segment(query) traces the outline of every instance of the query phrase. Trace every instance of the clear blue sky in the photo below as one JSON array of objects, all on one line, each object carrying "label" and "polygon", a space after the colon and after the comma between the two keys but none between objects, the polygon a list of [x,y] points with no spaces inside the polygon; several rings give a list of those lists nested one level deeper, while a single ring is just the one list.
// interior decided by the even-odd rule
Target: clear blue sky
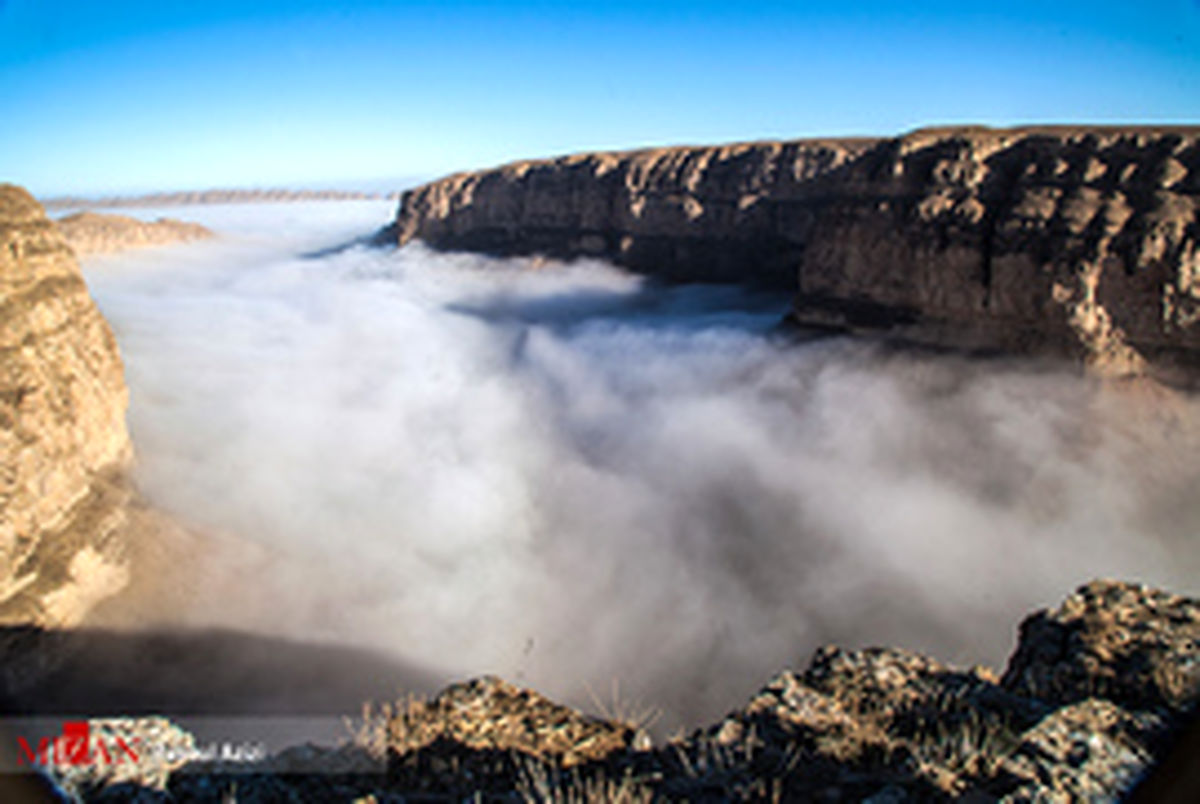
[{"label": "clear blue sky", "polygon": [[830,2],[673,2],[439,2],[417,3],[220,0],[175,3],[164,0],[0,0],[0,179],[22,183],[41,195],[256,185],[354,185],[489,165],[517,158],[583,150],[658,144],[846,134],[889,134],[928,124],[970,122],[1000,125],[1034,122],[1200,122],[1200,0],[846,3]]}]

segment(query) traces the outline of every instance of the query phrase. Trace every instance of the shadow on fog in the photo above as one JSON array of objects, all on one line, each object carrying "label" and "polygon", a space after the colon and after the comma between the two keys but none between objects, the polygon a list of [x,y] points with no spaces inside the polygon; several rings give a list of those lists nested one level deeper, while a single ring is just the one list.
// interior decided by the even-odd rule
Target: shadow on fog
[{"label": "shadow on fog", "polygon": [[767,332],[778,326],[788,308],[790,297],[779,294],[750,292],[730,286],[715,285],[666,286],[648,283],[635,293],[597,289],[582,289],[545,296],[497,295],[478,302],[448,303],[444,309],[448,312],[472,317],[491,324],[514,324],[562,328],[608,324],[631,324],[645,330],[701,331],[716,328],[757,333]]},{"label": "shadow on fog", "polygon": [[308,643],[229,630],[123,632],[104,630],[46,631],[30,627],[0,628],[3,668],[0,672],[0,711],[7,715],[74,714],[91,716],[186,715],[356,715],[365,701],[386,702],[408,693],[428,694],[447,682],[421,667],[371,651],[329,644]]}]

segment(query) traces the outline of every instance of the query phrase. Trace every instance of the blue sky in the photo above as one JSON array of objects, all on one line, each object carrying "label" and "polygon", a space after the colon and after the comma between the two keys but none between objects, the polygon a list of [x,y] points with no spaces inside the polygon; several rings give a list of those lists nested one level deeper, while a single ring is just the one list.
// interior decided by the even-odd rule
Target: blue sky
[{"label": "blue sky", "polygon": [[0,0],[0,178],[24,184],[41,195],[260,185],[375,187],[518,158],[592,149],[785,137],[897,133],[923,125],[966,122],[999,125],[1039,122],[1200,122],[1200,0],[856,3],[796,2],[427,2],[191,2]]}]

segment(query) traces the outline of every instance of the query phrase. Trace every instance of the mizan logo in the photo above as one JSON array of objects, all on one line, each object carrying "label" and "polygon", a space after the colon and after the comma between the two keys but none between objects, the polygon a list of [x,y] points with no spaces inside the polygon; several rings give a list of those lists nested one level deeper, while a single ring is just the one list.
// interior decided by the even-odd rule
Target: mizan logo
[{"label": "mizan logo", "polygon": [[138,762],[140,757],[137,746],[141,741],[137,738],[127,738],[116,735],[92,735],[88,721],[64,721],[62,735],[37,739],[36,748],[24,737],[17,737],[19,765],[61,766],[108,765]]}]

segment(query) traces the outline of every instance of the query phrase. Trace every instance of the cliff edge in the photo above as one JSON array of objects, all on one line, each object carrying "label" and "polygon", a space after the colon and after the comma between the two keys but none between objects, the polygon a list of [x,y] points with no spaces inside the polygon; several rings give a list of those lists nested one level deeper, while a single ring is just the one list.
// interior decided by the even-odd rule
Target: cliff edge
[{"label": "cliff edge", "polygon": [[[984,667],[956,668],[915,653],[891,648],[820,648],[804,669],[782,671],[721,721],[655,745],[637,718],[591,717],[491,676],[453,685],[427,701],[411,697],[364,713],[350,744],[337,748],[298,746],[244,764],[200,759],[164,761],[147,751],[142,761],[109,768],[61,766],[50,770],[62,786],[94,801],[213,801],[232,791],[247,801],[423,800],[438,801],[763,801],[966,802],[1193,801],[1198,790],[1194,759],[1200,733],[1195,709],[1200,693],[1196,648],[1200,633],[1200,602],[1137,584],[1096,580],[1076,590],[1056,609],[1035,612],[1022,623],[1016,650],[1002,676]],[[92,720],[92,732],[133,734],[149,744],[196,746],[193,736],[161,718]]]},{"label": "cliff edge", "polygon": [[1103,374],[1137,374],[1149,367],[1167,379],[1194,379],[1200,360],[1200,223],[1200,127],[1045,127],[1008,129],[964,128],[919,130],[896,138],[803,140],[584,154],[513,163],[493,170],[457,174],[405,192],[389,236],[400,244],[419,238],[435,248],[566,257],[595,256],[667,281],[731,282],[794,291],[793,321],[803,325],[854,331],[882,331],[905,340],[957,348],[1065,355]]},{"label": "cliff edge", "polygon": [[125,423],[128,394],[114,335],[91,299],[72,252],[41,206],[23,188],[0,184],[0,624],[74,625],[95,602],[122,588],[127,579],[125,540],[133,494],[123,475],[133,453]]},{"label": "cliff edge", "polygon": [[148,247],[213,238],[213,232],[202,225],[163,217],[150,223],[126,216],[85,211],[66,216],[57,221],[58,227],[68,244],[77,255],[120,252],[128,249]]}]

